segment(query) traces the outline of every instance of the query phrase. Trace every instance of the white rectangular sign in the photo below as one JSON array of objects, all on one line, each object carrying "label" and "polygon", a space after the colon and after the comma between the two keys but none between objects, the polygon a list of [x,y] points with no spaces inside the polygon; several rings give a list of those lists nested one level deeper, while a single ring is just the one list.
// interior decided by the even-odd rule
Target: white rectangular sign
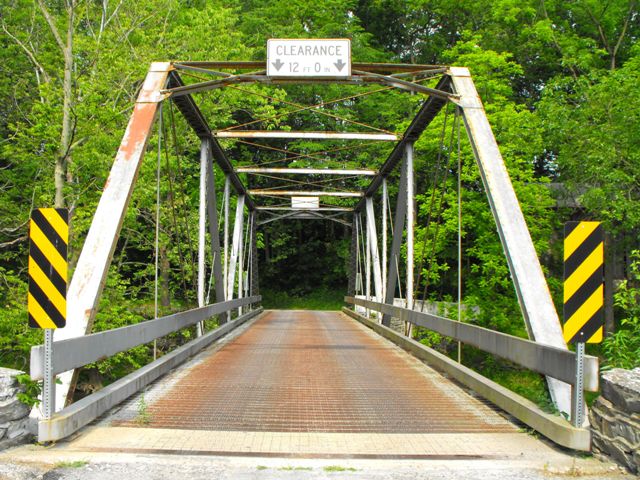
[{"label": "white rectangular sign", "polygon": [[298,209],[315,210],[319,209],[319,197],[292,197],[291,200],[293,209]]},{"label": "white rectangular sign", "polygon": [[267,75],[277,77],[349,77],[351,73],[351,47],[349,39],[269,39],[267,45]]}]

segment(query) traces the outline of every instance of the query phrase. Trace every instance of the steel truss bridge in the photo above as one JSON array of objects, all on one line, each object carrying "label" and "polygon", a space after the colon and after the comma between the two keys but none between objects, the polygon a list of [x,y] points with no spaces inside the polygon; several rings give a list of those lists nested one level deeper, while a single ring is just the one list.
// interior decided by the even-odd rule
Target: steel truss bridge
[{"label": "steel truss bridge", "polygon": [[[295,348],[356,347],[363,333],[344,333],[355,320],[477,392],[488,401],[563,446],[588,451],[590,436],[583,424],[582,390],[575,387],[577,369],[584,369],[584,389],[597,391],[598,367],[596,358],[587,356],[583,364],[576,364],[576,357],[564,343],[559,319],[512,184],[470,73],[467,68],[423,65],[353,63],[350,77],[341,78],[276,78],[266,75],[265,62],[173,62],[152,64],[143,84],[96,211],[68,291],[67,328],[56,330],[53,354],[47,357],[41,345],[32,350],[31,377],[45,380],[45,410],[38,424],[39,441],[54,441],[70,435],[244,323],[252,325],[243,335],[258,331],[273,336],[273,313],[266,316],[259,304],[256,238],[260,225],[277,220],[306,219],[335,221],[352,227],[351,268],[345,311],[321,322],[308,319],[310,328],[336,330],[319,345],[304,335],[288,313],[278,320],[291,326],[291,342]],[[478,166],[508,263],[530,341],[414,309],[414,144],[446,106],[453,105],[458,120],[462,120]],[[123,222],[147,147],[164,105],[172,103],[200,141],[198,308],[122,328],[92,334],[92,326]],[[382,87],[407,91],[423,98],[416,115],[402,135],[354,122],[362,131],[315,131],[255,130],[255,121],[214,131],[196,102],[196,94],[253,84],[280,85],[323,83]],[[546,375],[552,399],[558,410],[570,416],[574,422],[541,411],[538,407],[467,368],[391,329],[391,318],[431,330]],[[284,166],[236,166],[220,142],[238,141],[251,145],[262,139],[311,139],[320,141],[393,142],[392,150],[380,168],[326,168],[311,155],[296,155],[285,151]],[[67,401],[77,368],[197,324],[199,337],[108,387],[74,403]],[[343,376],[352,357],[340,356],[331,367],[340,370],[346,390],[351,382],[371,393],[367,381],[356,375],[377,362],[376,357],[358,360],[360,367],[349,371],[356,377]],[[348,420],[319,424],[312,418],[300,417],[297,423],[275,422],[272,429],[317,426],[320,431],[332,431]],[[388,239],[390,206],[387,185],[400,172],[390,243]],[[313,383],[315,375],[297,356],[294,365],[281,358],[283,371],[290,368]],[[272,179],[275,186],[251,189],[241,180],[242,174]],[[334,179],[356,178],[368,186],[346,190],[327,186]],[[223,219],[219,219],[220,200],[216,190],[214,163],[226,179],[221,197]],[[206,299],[207,271],[212,271],[215,298],[210,304]],[[406,237],[406,278],[400,278],[400,251]],[[219,327],[206,333],[202,322],[218,315]],[[393,297],[400,282],[406,293],[405,303],[399,306]],[[308,106],[291,104],[297,111],[316,110],[332,102]],[[381,383],[390,374],[378,369],[369,375]],[[229,214],[232,195],[237,196],[233,226]],[[276,382],[277,370],[270,370],[263,382]],[[381,424],[353,431],[387,431]],[[290,180],[307,176],[329,179],[310,182]],[[345,393],[331,391],[334,408]],[[382,198],[381,219],[374,208],[375,198]],[[233,418],[233,408],[227,408],[217,419]],[[306,160],[303,167],[293,167],[292,157]],[[334,419],[347,418],[350,412],[336,410]],[[318,398],[297,399],[309,408]],[[370,403],[393,402],[394,398],[374,398]],[[172,427],[188,421],[174,415]],[[354,343],[345,344],[339,335],[347,335]],[[274,356],[266,356],[259,363],[270,364]],[[420,382],[412,377],[412,386],[420,391]],[[301,412],[290,405],[290,418]],[[253,392],[264,386],[257,377]],[[58,375],[62,382],[56,388],[53,377]],[[422,428],[428,430],[431,420],[425,419]]]}]

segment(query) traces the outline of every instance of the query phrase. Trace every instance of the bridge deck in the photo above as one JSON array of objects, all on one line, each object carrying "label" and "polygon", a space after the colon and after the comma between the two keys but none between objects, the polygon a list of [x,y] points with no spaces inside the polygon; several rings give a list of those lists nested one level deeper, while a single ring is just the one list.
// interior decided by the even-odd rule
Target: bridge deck
[{"label": "bridge deck", "polygon": [[[462,390],[428,367],[351,319],[337,312],[272,311],[263,315],[249,328],[236,338],[180,373],[179,378],[159,394],[147,397],[146,427],[213,431],[379,433],[453,433],[516,432],[516,427],[491,408]],[[111,425],[141,427],[139,418],[121,418]]]}]

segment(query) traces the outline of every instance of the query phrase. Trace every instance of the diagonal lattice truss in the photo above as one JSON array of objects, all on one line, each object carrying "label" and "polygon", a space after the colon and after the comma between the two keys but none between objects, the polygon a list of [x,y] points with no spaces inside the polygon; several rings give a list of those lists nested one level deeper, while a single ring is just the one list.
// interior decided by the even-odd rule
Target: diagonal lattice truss
[{"label": "diagonal lattice truss", "polygon": [[[162,105],[170,101],[200,140],[201,150],[201,236],[208,216],[216,290],[216,301],[233,298],[236,280],[242,273],[242,220],[247,213],[249,229],[253,233],[260,223],[289,218],[328,219],[366,230],[369,238],[377,238],[372,201],[375,192],[400,176],[391,250],[381,263],[376,239],[366,252],[373,257],[373,278],[376,298],[391,303],[396,286],[396,269],[405,226],[408,245],[413,242],[413,145],[443,108],[453,108],[461,116],[475,155],[512,275],[520,306],[531,338],[541,343],[566,348],[555,308],[515,193],[471,76],[466,68],[420,65],[353,63],[351,76],[339,79],[273,78],[266,75],[265,62],[176,62],[153,63],[142,87],[82,251],[68,293],[67,329],[55,331],[57,340],[84,335],[90,331],[123,220],[147,144]],[[221,266],[213,161],[225,175],[224,205],[228,208],[231,188],[238,197],[232,245]],[[410,92],[408,103],[418,111],[398,126],[388,119],[382,106],[376,118],[357,119],[359,101],[384,95],[398,95],[398,89]],[[233,115],[220,113],[215,100],[223,94],[235,95],[239,106],[250,98],[259,98],[264,108],[258,114],[239,107]],[[560,411],[570,412],[570,386],[549,378],[551,395]],[[283,89],[303,89],[308,100],[304,105],[266,88],[273,85]],[[64,406],[71,374],[63,375],[57,406]],[[313,90],[318,86],[345,89],[332,97],[318,97]],[[412,261],[406,277],[413,282]],[[248,84],[256,84],[265,88],[249,88]],[[366,222],[353,220],[365,215]]]}]

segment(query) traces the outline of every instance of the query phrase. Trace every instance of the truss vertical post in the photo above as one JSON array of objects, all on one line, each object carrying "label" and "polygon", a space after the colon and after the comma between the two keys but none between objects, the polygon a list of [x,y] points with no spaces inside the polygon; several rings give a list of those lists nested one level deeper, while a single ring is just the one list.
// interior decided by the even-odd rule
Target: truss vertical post
[{"label": "truss vertical post", "polygon": [[375,214],[373,204],[373,200],[370,196],[365,198],[366,202],[367,237],[369,241],[370,256],[373,269],[373,280],[375,295],[375,301],[379,303],[382,299],[382,282],[378,242],[377,232],[375,220]]},{"label": "truss vertical post", "polygon": [[[405,149],[405,155],[407,182],[407,217],[406,221],[407,247],[406,286],[406,308],[414,310],[414,226],[415,222],[414,199],[414,187],[413,142],[407,142]],[[409,337],[411,334],[411,323],[405,324],[405,332]]]},{"label": "truss vertical post", "polygon": [[356,293],[357,262],[358,258],[357,252],[358,246],[358,240],[356,220],[356,215],[354,214],[352,221],[352,225],[349,262],[348,273],[348,296],[355,297]]},{"label": "truss vertical post", "polygon": [[[228,174],[225,177],[223,200],[224,208],[224,269],[223,274],[225,281],[228,277],[229,271],[229,228],[230,198],[230,178]],[[230,298],[226,283],[225,285],[225,297]]]},{"label": "truss vertical post", "polygon": [[[199,219],[198,242],[198,265],[197,298],[199,307],[205,306],[205,277],[206,271],[205,258],[206,236],[206,209],[207,181],[208,146],[208,140],[201,140],[200,157],[199,199]],[[204,328],[204,322],[198,322],[196,332],[198,337],[202,336]]]},{"label": "truss vertical post", "polygon": [[[56,330],[54,334],[55,341],[81,336],[91,331],[100,298],[127,208],[158,110],[158,105],[164,98],[160,91],[165,87],[171,67],[170,63],[153,63],[146,77],[113,164],[78,261],[67,295],[67,324],[65,328]],[[72,394],[73,372],[63,372],[59,377],[61,382],[56,389],[56,406],[58,410],[65,406],[68,394]]]},{"label": "truss vertical post", "polygon": [[257,238],[257,230],[258,220],[257,213],[255,210],[251,212],[252,217],[251,254],[251,268],[250,289],[249,296],[259,295],[259,268],[258,261]]},{"label": "truss vertical post", "polygon": [[[241,217],[242,216],[240,232],[239,242],[238,257],[237,261],[238,269],[237,298],[243,298],[244,284],[244,248],[245,236],[244,213],[244,209],[240,213]],[[238,316],[242,315],[243,311],[243,307],[238,307]]]},{"label": "truss vertical post", "polygon": [[[217,201],[215,186],[215,173],[211,151],[211,139],[202,140],[206,150],[206,203],[209,222],[208,221],[213,274],[215,283],[216,303],[225,301],[225,293],[224,278],[222,270],[219,224],[218,218]],[[224,324],[227,320],[227,313],[219,314],[219,324]]]},{"label": "truss vertical post", "polygon": [[[403,235],[403,229],[407,212],[407,176],[406,174],[407,162],[402,162],[400,174],[400,181],[396,205],[394,223],[394,227],[391,250],[388,262],[385,303],[393,305],[397,279],[400,251]],[[382,321],[383,325],[390,326],[390,316],[385,314]]]},{"label": "truss vertical post", "polygon": [[238,255],[240,250],[240,246],[243,240],[243,228],[244,206],[245,195],[240,195],[237,200],[236,211],[231,249],[227,282],[227,288],[226,292],[228,301],[233,298],[235,282],[236,270],[238,262]]},{"label": "truss vertical post", "polygon": [[383,283],[382,286],[382,298],[384,299],[386,295],[387,262],[388,244],[387,234],[388,228],[388,196],[387,181],[386,177],[382,179],[382,266],[382,270],[381,275]]},{"label": "truss vertical post", "polygon": [[[458,105],[462,108],[464,122],[482,178],[513,280],[519,302],[530,337],[537,342],[566,349],[561,326],[542,269],[511,181],[483,107],[468,69],[456,67],[449,70],[456,93],[460,95]],[[551,397],[559,411],[571,414],[571,394],[569,385],[547,376]]]},{"label": "truss vertical post", "polygon": [[[365,243],[365,295],[367,300],[371,300],[371,236],[368,228],[363,232]],[[370,311],[367,307],[366,312],[366,316],[369,317]]]}]

